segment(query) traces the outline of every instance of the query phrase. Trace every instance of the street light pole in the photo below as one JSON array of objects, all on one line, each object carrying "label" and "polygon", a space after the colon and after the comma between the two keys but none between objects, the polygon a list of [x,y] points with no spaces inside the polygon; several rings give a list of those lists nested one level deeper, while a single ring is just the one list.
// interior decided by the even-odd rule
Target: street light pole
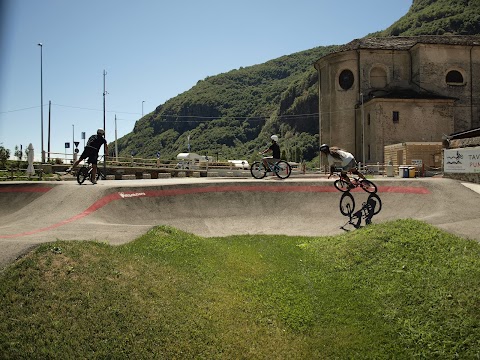
[{"label": "street light pole", "polygon": [[[106,125],[105,102],[105,98],[107,93],[105,89],[105,77],[107,73],[104,69],[103,72],[103,125],[104,135],[106,139]],[[103,163],[103,171],[104,169],[103,175],[106,176],[106,159],[104,156]]]},{"label": "street light pole", "polygon": [[365,166],[365,127],[364,108],[364,100],[363,93],[360,93],[361,99],[361,107],[362,127],[362,164],[364,168]]},{"label": "street light pole", "polygon": [[76,161],[75,156],[75,137],[74,132],[75,134],[74,128],[74,124],[72,124],[72,158],[74,163]]},{"label": "street light pole", "polygon": [[117,118],[115,113],[115,159],[118,163],[118,153],[117,136]]},{"label": "street light pole", "polygon": [[105,106],[105,98],[107,93],[105,89],[105,78],[106,74],[107,74],[105,70],[103,72],[103,129],[106,133],[106,123]]},{"label": "street light pole", "polygon": [[145,101],[142,101],[142,118],[144,114],[143,105]]},{"label": "street light pole", "polygon": [[40,52],[40,65],[41,85],[41,135],[41,155],[42,163],[45,163],[44,143],[43,122],[43,44],[41,43],[36,44],[40,47],[41,51]]}]

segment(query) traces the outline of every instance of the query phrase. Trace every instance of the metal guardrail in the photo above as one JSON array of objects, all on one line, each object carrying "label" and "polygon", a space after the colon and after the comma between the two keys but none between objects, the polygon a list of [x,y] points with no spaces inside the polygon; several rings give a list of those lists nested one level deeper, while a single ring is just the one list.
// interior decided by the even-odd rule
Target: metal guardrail
[{"label": "metal guardrail", "polygon": [[24,169],[15,169],[13,168],[9,170],[0,170],[0,181],[12,180],[42,180],[44,176],[43,171],[44,170],[40,169],[33,175],[15,175],[19,173],[24,173],[27,171]]},{"label": "metal guardrail", "polygon": [[[129,169],[138,168],[137,170],[145,169],[146,172],[152,171],[157,172],[168,172],[175,176],[180,171],[194,172],[211,173],[227,174],[233,171],[236,174],[242,172],[249,171],[250,166],[244,167],[239,167],[231,162],[197,162],[187,168],[178,167],[180,160],[164,160],[156,158],[131,157],[107,157],[106,164],[111,173],[120,173]],[[441,168],[422,167],[411,165],[393,165],[377,163],[368,164],[364,165],[359,162],[359,170],[366,175],[374,175],[394,177],[404,175],[402,167],[415,167],[415,177],[432,176],[443,173]],[[63,163],[52,165],[52,160],[50,164],[35,164],[36,173],[30,176],[17,174],[24,172],[26,169],[15,168],[7,170],[0,170],[0,180],[11,180],[40,179],[44,178],[46,173],[49,173],[49,167],[52,167],[53,172],[59,171],[63,171],[71,164],[67,163]],[[328,173],[330,169],[326,166],[321,169],[319,168],[307,170],[302,168],[296,170],[295,173],[300,174]],[[103,168],[103,162],[99,162],[98,166]]]}]

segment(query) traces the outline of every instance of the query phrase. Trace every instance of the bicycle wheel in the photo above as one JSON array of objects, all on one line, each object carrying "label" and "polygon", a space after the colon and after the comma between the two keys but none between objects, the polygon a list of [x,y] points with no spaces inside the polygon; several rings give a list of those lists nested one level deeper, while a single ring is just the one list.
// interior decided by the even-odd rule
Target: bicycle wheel
[{"label": "bicycle wheel", "polygon": [[345,181],[341,179],[337,179],[339,180],[335,180],[334,185],[336,189],[342,192],[347,192],[351,189],[349,189],[349,184]]},{"label": "bicycle wheel", "polygon": [[281,179],[285,179],[289,177],[291,173],[291,168],[289,164],[285,161],[281,160],[277,162],[274,167],[275,174]]},{"label": "bicycle wheel", "polygon": [[365,179],[360,182],[360,187],[365,191],[368,193],[376,193],[377,191],[377,187],[374,183],[370,181]]},{"label": "bicycle wheel", "polygon": [[83,168],[80,168],[77,174],[77,182],[80,184],[82,184],[85,180],[89,178],[89,176],[88,169],[85,167],[81,167]]},{"label": "bicycle wheel", "polygon": [[258,161],[255,161],[251,166],[250,171],[252,176],[257,179],[261,179],[265,177],[266,175],[266,170],[262,163]]}]

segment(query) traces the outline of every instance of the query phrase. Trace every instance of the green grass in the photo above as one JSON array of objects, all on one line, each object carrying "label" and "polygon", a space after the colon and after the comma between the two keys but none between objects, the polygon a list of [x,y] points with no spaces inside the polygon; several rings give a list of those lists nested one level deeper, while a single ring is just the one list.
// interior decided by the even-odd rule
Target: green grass
[{"label": "green grass", "polygon": [[336,237],[238,236],[220,238],[202,238],[167,227],[159,227],[133,242],[116,247],[94,242],[57,242],[43,245],[0,273],[0,359],[114,359],[123,358],[146,359],[427,359],[479,359],[480,352],[480,244],[453,236],[421,222],[410,220],[402,220],[368,227]]}]

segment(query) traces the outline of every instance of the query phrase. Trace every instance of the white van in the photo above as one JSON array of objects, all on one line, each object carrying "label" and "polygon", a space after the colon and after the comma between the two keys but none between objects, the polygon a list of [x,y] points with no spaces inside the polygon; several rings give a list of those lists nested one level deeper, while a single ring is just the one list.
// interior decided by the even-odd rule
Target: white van
[{"label": "white van", "polygon": [[199,162],[208,162],[208,158],[205,156],[200,155],[195,153],[179,153],[177,156],[177,160],[179,160],[179,161],[176,166],[177,169],[191,169],[189,170],[198,169]]}]

